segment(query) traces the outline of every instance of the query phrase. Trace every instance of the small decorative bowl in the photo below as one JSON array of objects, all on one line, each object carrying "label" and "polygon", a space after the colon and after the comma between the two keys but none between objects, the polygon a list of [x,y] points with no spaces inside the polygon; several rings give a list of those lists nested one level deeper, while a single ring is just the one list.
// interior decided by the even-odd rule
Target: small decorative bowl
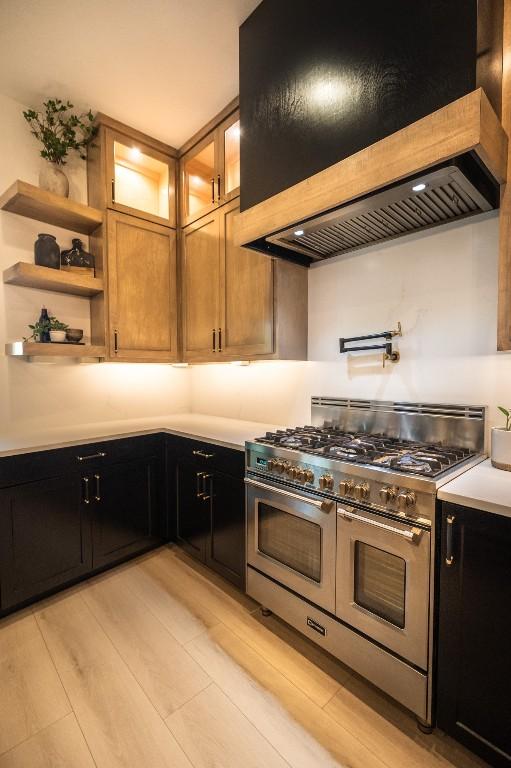
[{"label": "small decorative bowl", "polygon": [[61,343],[65,342],[66,338],[66,331],[64,330],[50,330],[50,336],[51,342],[57,343]]},{"label": "small decorative bowl", "polygon": [[83,336],[83,329],[76,329],[68,328],[66,332],[66,338],[68,342],[74,343],[78,343],[82,340]]}]

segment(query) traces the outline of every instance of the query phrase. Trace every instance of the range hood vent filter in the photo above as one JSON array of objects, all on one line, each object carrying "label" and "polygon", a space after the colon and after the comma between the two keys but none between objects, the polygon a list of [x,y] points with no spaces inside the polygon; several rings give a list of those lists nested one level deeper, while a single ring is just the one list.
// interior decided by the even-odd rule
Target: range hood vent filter
[{"label": "range hood vent filter", "polygon": [[[299,222],[292,227],[267,237],[265,241],[319,261],[378,243],[490,210],[498,206],[498,188],[471,156],[463,156],[442,167],[437,167],[413,179],[409,179],[305,222]],[[413,186],[420,186],[422,191],[413,192]]]}]

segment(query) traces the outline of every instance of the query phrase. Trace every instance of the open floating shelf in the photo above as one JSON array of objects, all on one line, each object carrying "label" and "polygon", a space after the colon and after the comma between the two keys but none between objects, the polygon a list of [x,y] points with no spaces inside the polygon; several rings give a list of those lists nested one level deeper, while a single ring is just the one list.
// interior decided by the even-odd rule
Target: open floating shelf
[{"label": "open floating shelf", "polygon": [[82,274],[59,270],[24,262],[19,262],[3,271],[3,283],[8,284],[34,288],[87,297],[91,297],[103,292],[104,286],[102,279]]},{"label": "open floating shelf", "polygon": [[106,347],[97,345],[84,345],[29,342],[18,341],[5,344],[5,354],[9,356],[30,358],[31,357],[52,357],[75,358],[97,358],[101,359],[106,357]]},{"label": "open floating shelf", "polygon": [[89,234],[102,224],[103,218],[102,211],[47,191],[17,179],[0,197],[0,209],[79,233],[84,234]]}]

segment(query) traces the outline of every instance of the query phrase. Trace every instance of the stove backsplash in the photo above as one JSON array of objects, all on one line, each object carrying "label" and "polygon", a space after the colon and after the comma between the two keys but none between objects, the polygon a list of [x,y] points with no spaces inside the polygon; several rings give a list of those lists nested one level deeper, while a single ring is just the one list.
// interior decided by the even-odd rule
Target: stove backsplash
[{"label": "stove backsplash", "polygon": [[311,423],[315,426],[335,426],[347,432],[364,432],[372,434],[382,434],[393,438],[467,448],[475,452],[485,451],[485,434],[486,408],[482,406],[473,406],[362,400],[316,396],[311,401]]}]

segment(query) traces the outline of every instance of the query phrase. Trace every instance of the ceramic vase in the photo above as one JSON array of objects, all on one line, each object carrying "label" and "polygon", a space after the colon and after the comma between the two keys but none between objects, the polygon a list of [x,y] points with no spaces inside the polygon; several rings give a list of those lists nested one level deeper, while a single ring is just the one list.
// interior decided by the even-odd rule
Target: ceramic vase
[{"label": "ceramic vase", "polygon": [[34,260],[36,265],[47,267],[55,269],[60,269],[60,249],[55,237],[51,234],[41,233],[34,244]]},{"label": "ceramic vase", "polygon": [[511,431],[500,428],[493,428],[491,432],[491,462],[494,467],[511,472]]},{"label": "ceramic vase", "polygon": [[64,197],[69,197],[69,182],[65,174],[59,166],[54,163],[48,161],[44,161],[41,167],[39,175],[39,184],[40,188]]}]

